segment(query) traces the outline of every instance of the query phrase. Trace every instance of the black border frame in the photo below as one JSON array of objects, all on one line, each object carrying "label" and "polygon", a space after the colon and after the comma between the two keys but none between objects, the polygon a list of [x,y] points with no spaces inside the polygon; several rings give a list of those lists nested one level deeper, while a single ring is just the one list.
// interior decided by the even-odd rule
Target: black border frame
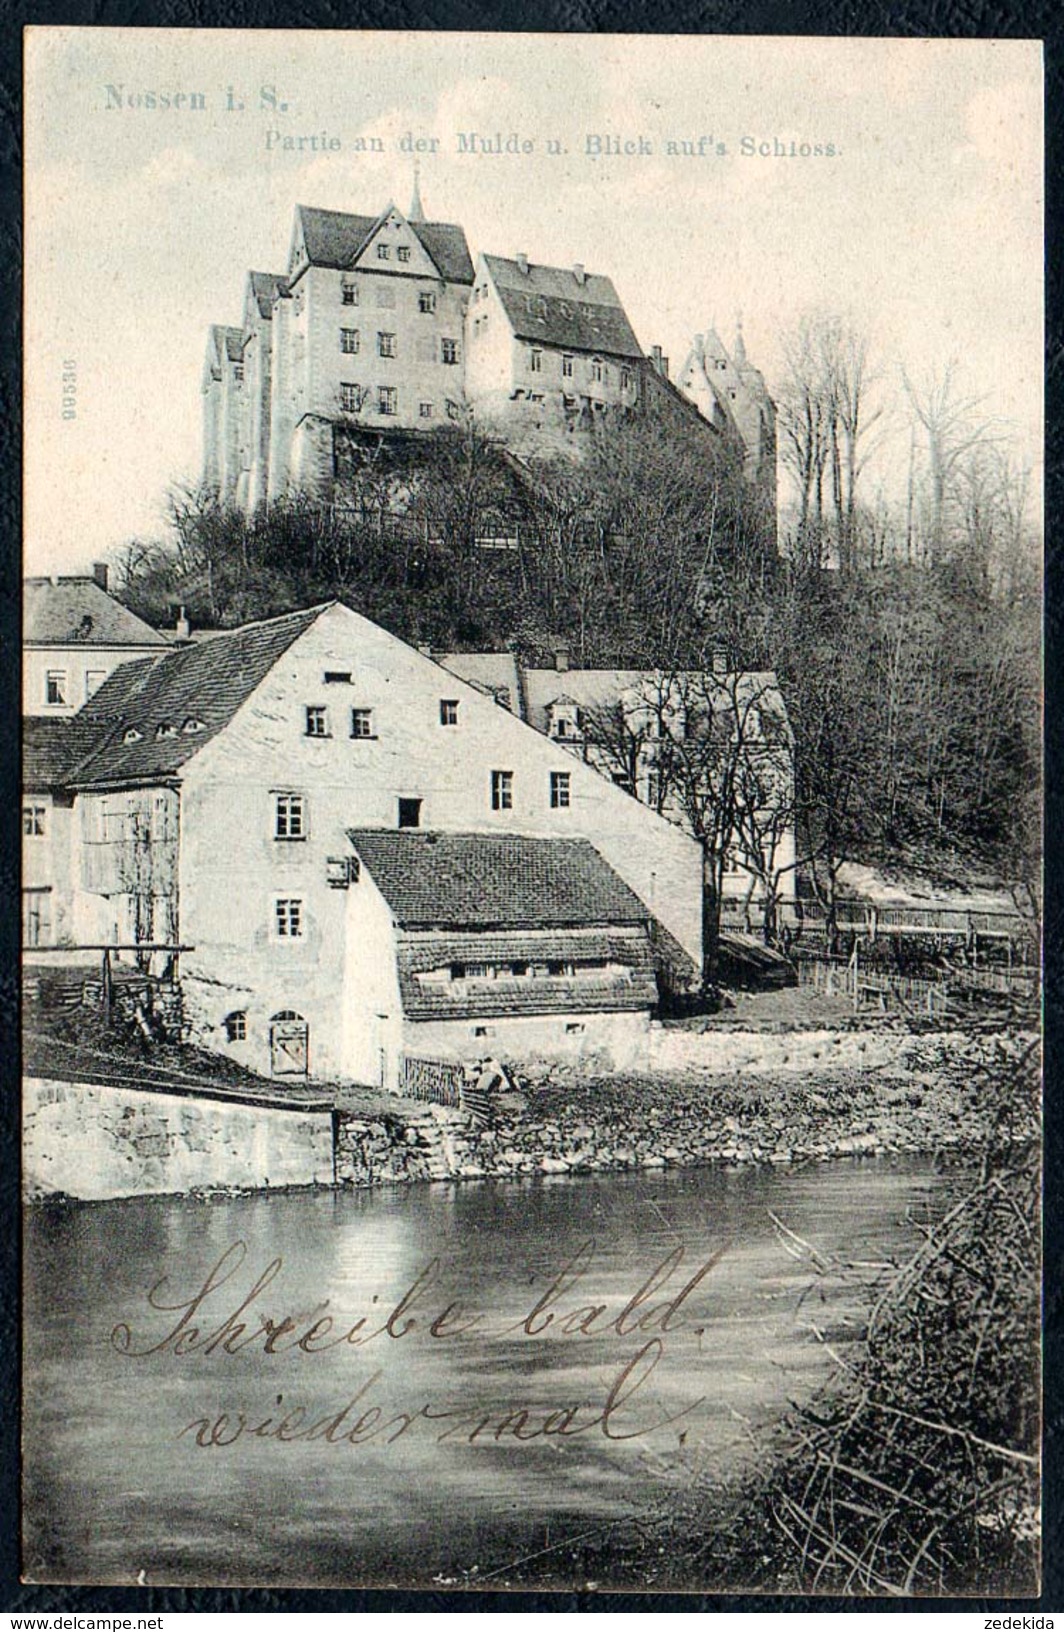
[{"label": "black border frame", "polygon": [[[1049,1613],[1064,1605],[1064,1528],[1061,1491],[1062,1377],[1064,1373],[1064,1315],[1059,1268],[1064,1252],[1064,1159],[1061,1106],[1057,1102],[1062,1000],[1062,886],[1051,836],[1064,829],[1064,725],[1053,704],[1063,695],[1060,513],[1064,503],[1064,459],[1052,431],[1060,425],[1064,346],[1061,324],[1061,197],[1064,181],[1064,11],[1057,0],[1009,0],[1006,5],[943,3],[939,0],[800,0],[753,0],[658,0],[654,6],[621,0],[362,0],[340,13],[325,0],[211,0],[15,0],[4,7],[0,47],[0,537],[0,699],[0,779],[9,796],[0,802],[0,1145],[4,1181],[0,1186],[0,1612],[157,1614],[170,1612],[463,1611],[551,1612],[820,1611]],[[26,1586],[19,1580],[19,1279],[20,1275],[18,967],[19,743],[21,556],[21,411],[22,28],[46,24],[202,28],[383,28],[646,35],[692,34],[1039,39],[1044,42],[1046,115],[1046,395],[1047,399],[1045,685],[1046,704],[1045,1107],[1044,1478],[1043,1590],[1040,1599],[870,1599],[731,1595],[550,1592],[420,1592],[388,1590]]]}]

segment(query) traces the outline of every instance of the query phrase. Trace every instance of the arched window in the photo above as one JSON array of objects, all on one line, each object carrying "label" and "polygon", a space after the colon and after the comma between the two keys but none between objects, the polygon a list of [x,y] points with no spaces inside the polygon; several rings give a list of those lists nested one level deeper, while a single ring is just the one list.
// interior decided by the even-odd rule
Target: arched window
[{"label": "arched window", "polygon": [[245,1011],[233,1011],[225,1017],[223,1024],[225,1028],[228,1042],[232,1043],[246,1040],[247,1034],[247,1015]]},{"label": "arched window", "polygon": [[303,1022],[303,1017],[295,1011],[285,1009],[276,1013],[271,1016],[271,1023],[289,1021]]}]

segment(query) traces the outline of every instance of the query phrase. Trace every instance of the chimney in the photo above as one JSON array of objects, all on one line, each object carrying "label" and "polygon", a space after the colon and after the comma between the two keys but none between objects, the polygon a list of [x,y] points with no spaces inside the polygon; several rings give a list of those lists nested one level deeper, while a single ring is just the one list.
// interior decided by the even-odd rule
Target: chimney
[{"label": "chimney", "polygon": [[557,643],[554,648],[554,658],[555,670],[558,672],[564,672],[568,670],[569,666],[569,646],[565,643]]},{"label": "chimney", "polygon": [[109,582],[109,571],[108,564],[104,562],[94,562],[92,566],[92,576],[94,581],[102,590],[107,591]]},{"label": "chimney", "polygon": [[516,256],[517,265],[522,275],[527,276],[529,271],[529,263],[527,254],[523,252],[519,252]]},{"label": "chimney", "polygon": [[660,377],[667,379],[669,374],[669,359],[664,356],[660,345],[655,345],[651,348],[650,357],[651,366]]},{"label": "chimney", "polygon": [[175,641],[179,643],[187,643],[190,639],[190,625],[184,605],[179,605],[178,612],[175,624]]},{"label": "chimney", "polygon": [[586,272],[583,263],[575,263],[573,267],[573,275],[578,284],[583,285],[586,281]]}]

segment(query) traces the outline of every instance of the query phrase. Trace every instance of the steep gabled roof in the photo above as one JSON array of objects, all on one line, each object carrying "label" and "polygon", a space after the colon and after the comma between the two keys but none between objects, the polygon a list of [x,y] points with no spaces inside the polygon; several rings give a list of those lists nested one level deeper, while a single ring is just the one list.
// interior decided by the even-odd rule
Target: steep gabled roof
[{"label": "steep gabled roof", "polygon": [[644,355],[610,278],[592,273],[579,282],[573,270],[528,264],[525,271],[516,260],[485,254],[483,261],[498,291],[515,336],[566,349],[629,358],[640,358]]},{"label": "steep gabled roof", "polygon": [[278,274],[256,272],[252,270],[249,274],[249,293],[256,303],[261,317],[268,321],[272,320],[272,308],[276,299],[287,294],[288,286],[287,278]]},{"label": "steep gabled roof", "polygon": [[123,665],[104,683],[76,718],[96,726],[96,740],[71,771],[71,785],[86,786],[170,776],[225,727],[287,649],[315,622],[323,606],[234,629],[211,640],[172,649],[166,656]]},{"label": "steep gabled roof", "polygon": [[[343,270],[351,267],[382,218],[359,215],[298,205],[297,213],[308,258],[312,264]],[[410,227],[446,281],[470,284],[473,280],[473,267],[463,227],[455,224],[409,221]]]},{"label": "steep gabled roof", "polygon": [[436,926],[449,929],[514,928],[646,924],[649,911],[587,840],[525,837],[520,835],[351,829],[347,837],[401,926]]},{"label": "steep gabled roof", "polygon": [[25,579],[23,589],[23,639],[26,644],[52,646],[96,646],[165,647],[169,645],[168,636],[154,629],[115,599],[93,577],[69,576],[56,579],[37,577]]}]

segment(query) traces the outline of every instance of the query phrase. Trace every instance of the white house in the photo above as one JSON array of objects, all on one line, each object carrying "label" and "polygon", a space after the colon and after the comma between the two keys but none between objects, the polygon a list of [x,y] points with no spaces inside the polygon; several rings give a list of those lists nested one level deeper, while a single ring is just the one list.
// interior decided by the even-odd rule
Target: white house
[{"label": "white house", "polygon": [[170,636],[152,628],[109,594],[107,565],[98,562],[89,576],[31,577],[23,582],[23,715],[50,718],[71,716],[81,709],[119,664],[168,648]]},{"label": "white house", "polygon": [[586,839],[529,837],[510,834],[351,830],[355,863],[348,892],[349,1005],[345,1009],[348,1060],[358,1078],[397,1087],[402,1057],[457,1060],[490,1054],[509,1060],[597,1055],[619,1065],[637,1061],[658,996],[649,911]]},{"label": "white house", "polygon": [[[701,967],[701,856],[691,839],[486,695],[348,608],[331,603],[185,645],[115,671],[75,722],[88,736],[62,774],[71,809],[69,895],[52,913],[74,944],[184,944],[179,971],[194,1038],[264,1071],[278,1064],[274,1046],[286,1026],[300,1028],[310,1073],[358,1079],[365,1070],[365,1040],[352,1025],[364,963],[364,941],[350,905],[352,832],[412,832],[585,840],[641,904],[658,968],[680,986],[698,984]],[[57,871],[51,886],[57,897],[64,887]],[[618,928],[589,918],[587,928]]]}]

